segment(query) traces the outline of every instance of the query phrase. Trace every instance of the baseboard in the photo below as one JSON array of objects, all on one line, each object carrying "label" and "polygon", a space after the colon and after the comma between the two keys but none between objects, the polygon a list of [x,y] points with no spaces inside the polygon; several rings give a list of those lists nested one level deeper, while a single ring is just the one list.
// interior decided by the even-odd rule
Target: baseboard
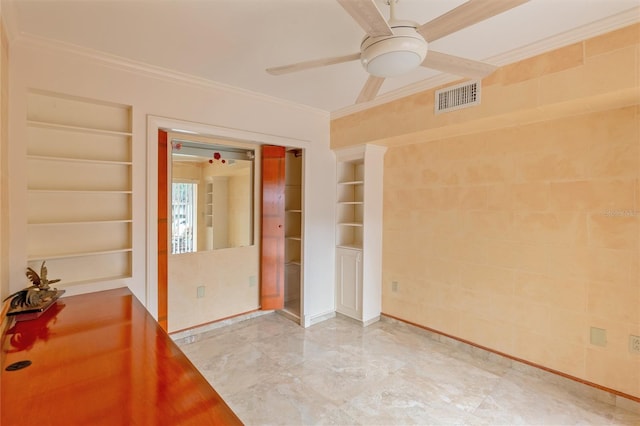
[{"label": "baseboard", "polygon": [[493,360],[499,363],[508,365],[514,369],[528,374],[541,377],[581,395],[640,414],[640,398],[578,378],[562,372],[513,356],[474,343],[392,315],[382,313],[382,318],[389,321],[398,321],[421,329],[426,332],[427,337],[442,343],[473,354],[481,358]]},{"label": "baseboard", "polygon": [[293,321],[299,324],[300,322],[300,317],[290,312],[285,309],[281,310],[274,311],[276,312],[276,313]]},{"label": "baseboard", "polygon": [[191,342],[195,341],[195,336],[208,331],[226,326],[264,315],[275,312],[272,310],[255,310],[219,319],[211,322],[180,330],[170,332],[169,335],[174,341],[185,339]]},{"label": "baseboard", "polygon": [[318,323],[322,322],[335,317],[337,312],[333,311],[328,311],[324,313],[313,315],[303,315],[303,322],[301,325],[306,328]]},{"label": "baseboard", "polygon": [[380,321],[380,315],[379,315],[365,321],[361,321],[363,327],[366,327],[379,321]]}]

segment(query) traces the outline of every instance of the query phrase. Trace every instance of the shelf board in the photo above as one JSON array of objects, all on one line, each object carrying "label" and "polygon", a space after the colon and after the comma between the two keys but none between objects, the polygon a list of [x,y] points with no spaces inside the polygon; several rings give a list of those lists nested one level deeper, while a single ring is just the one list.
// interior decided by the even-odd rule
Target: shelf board
[{"label": "shelf board", "polygon": [[131,274],[123,275],[109,276],[97,278],[76,281],[66,282],[68,281],[61,282],[56,285],[57,288],[62,289],[67,289],[71,287],[76,286],[90,284],[97,282],[113,281],[117,280],[128,279],[132,278]]},{"label": "shelf board", "polygon": [[95,194],[132,194],[132,190],[87,190],[89,189],[81,190],[54,189],[28,189],[27,191],[30,193],[57,193],[80,194],[92,193]]},{"label": "shelf board", "polygon": [[349,249],[362,250],[362,244],[346,243],[348,244],[340,244],[336,246],[339,248],[344,248]]},{"label": "shelf board", "polygon": [[337,203],[340,205],[362,205],[365,203],[362,201],[342,201]]},{"label": "shelf board", "polygon": [[299,236],[289,236],[285,237],[286,239],[291,240],[297,241],[301,241],[301,237]]},{"label": "shelf board", "polygon": [[285,263],[285,265],[292,265],[301,266],[301,261],[297,260],[293,261],[290,261]]},{"label": "shelf board", "polygon": [[364,183],[364,181],[362,180],[359,180],[355,181],[350,181],[338,182],[339,185],[360,185]]},{"label": "shelf board", "polygon": [[28,155],[27,158],[30,159],[46,161],[71,162],[73,163],[92,164],[122,165],[129,166],[133,163],[129,161],[113,161],[109,160],[87,159],[82,159],[66,157],[47,156],[39,155]]},{"label": "shelf board", "polygon": [[51,129],[71,131],[77,132],[99,134],[105,135],[122,136],[132,136],[132,132],[128,132],[109,130],[92,128],[77,126],[68,125],[46,122],[37,121],[31,120],[27,120],[27,125],[33,127],[47,128]]},{"label": "shelf board", "polygon": [[63,226],[70,225],[72,226],[77,225],[88,225],[105,224],[128,223],[132,223],[132,219],[118,219],[114,220],[99,220],[77,221],[72,221],[50,222],[36,222],[28,223],[29,226],[40,226],[61,225],[65,225]]},{"label": "shelf board", "polygon": [[363,226],[363,223],[357,222],[341,222],[337,225],[344,226],[361,227]]},{"label": "shelf board", "polygon": [[132,248],[123,248],[125,249],[104,250],[100,251],[80,252],[72,253],[41,255],[42,254],[28,256],[27,261],[35,261],[48,260],[63,259],[84,257],[104,255],[121,253],[132,252]]},{"label": "shelf board", "polygon": [[284,210],[288,213],[302,213],[302,210],[300,209],[286,209],[288,210]]}]

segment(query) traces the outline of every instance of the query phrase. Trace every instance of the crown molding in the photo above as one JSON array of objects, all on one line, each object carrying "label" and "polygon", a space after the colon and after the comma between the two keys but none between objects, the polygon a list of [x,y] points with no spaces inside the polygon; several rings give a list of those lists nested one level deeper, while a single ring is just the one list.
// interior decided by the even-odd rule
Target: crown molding
[{"label": "crown molding", "polygon": [[[484,59],[484,61],[498,66],[503,66],[516,62],[590,38],[625,27],[640,21],[640,6],[639,6],[606,18],[542,40],[505,53]],[[330,115],[332,120],[346,116],[396,100],[444,85],[464,78],[448,74],[440,74],[435,76],[381,95],[369,102],[353,105],[333,111]]]},{"label": "crown molding", "polygon": [[200,89],[227,92],[265,102],[276,104],[329,118],[329,112],[324,110],[297,103],[280,98],[229,85],[162,67],[152,65],[97,50],[26,33],[21,33],[15,38],[14,43],[49,50],[54,50],[61,53],[74,55],[98,64],[145,77],[151,77],[173,83],[181,83]]},{"label": "crown molding", "polygon": [[3,0],[0,0],[0,19],[2,20],[2,24],[5,30],[9,43],[13,42],[16,38],[18,33],[17,28],[16,19],[15,2]]}]

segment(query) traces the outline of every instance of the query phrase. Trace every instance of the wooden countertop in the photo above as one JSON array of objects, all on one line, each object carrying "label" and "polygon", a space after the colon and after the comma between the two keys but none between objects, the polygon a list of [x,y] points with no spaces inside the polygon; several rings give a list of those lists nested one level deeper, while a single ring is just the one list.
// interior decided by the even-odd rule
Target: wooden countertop
[{"label": "wooden countertop", "polygon": [[[127,288],[61,298],[38,319],[16,322],[7,332],[2,341],[1,404],[0,423],[4,426],[17,425],[242,425],[235,414],[128,289]],[[6,366],[21,360],[30,360],[33,365],[17,371],[5,371]]]}]

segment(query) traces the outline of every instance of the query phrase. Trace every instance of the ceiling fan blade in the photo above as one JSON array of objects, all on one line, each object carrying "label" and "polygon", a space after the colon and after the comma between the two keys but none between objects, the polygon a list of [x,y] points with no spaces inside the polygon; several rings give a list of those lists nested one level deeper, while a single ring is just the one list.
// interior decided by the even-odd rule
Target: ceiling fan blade
[{"label": "ceiling fan blade", "polygon": [[462,29],[480,22],[525,3],[530,0],[470,0],[465,3],[438,17],[418,27],[417,30],[424,38],[427,42],[431,42]]},{"label": "ceiling fan blade", "polygon": [[288,65],[276,67],[268,68],[266,70],[269,74],[278,75],[300,71],[313,68],[336,64],[360,59],[360,53],[356,53],[354,54],[325,58],[321,59],[306,61]]},{"label": "ceiling fan blade", "polygon": [[474,78],[482,78],[494,72],[498,67],[487,63],[464,58],[429,50],[425,59],[421,65],[425,67],[465,77]]},{"label": "ceiling fan blade", "polygon": [[360,93],[355,103],[361,103],[369,101],[375,98],[383,83],[385,79],[384,77],[379,77],[370,75],[367,80]]},{"label": "ceiling fan blade", "polygon": [[393,34],[387,22],[384,18],[373,0],[337,0],[340,4],[349,14],[364,30],[369,36],[376,36],[391,35]]}]

